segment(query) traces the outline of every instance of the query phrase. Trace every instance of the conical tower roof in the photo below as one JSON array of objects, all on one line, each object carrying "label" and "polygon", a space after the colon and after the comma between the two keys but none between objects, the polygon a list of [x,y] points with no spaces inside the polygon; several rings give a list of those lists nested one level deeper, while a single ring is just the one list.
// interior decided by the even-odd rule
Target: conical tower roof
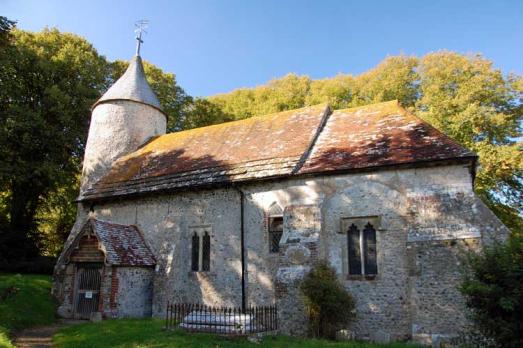
[{"label": "conical tower roof", "polygon": [[105,93],[93,106],[93,109],[99,104],[110,101],[117,100],[129,100],[151,106],[162,111],[163,112],[160,102],[148,83],[146,79],[141,57],[137,55],[132,58],[126,71]]}]

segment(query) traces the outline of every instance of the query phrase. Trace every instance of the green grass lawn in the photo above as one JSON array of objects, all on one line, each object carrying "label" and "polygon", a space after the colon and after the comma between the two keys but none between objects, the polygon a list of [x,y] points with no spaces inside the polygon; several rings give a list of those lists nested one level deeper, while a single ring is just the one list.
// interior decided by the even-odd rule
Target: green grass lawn
[{"label": "green grass lawn", "polygon": [[109,320],[98,323],[91,323],[74,326],[63,329],[54,336],[53,341],[58,348],[99,348],[110,347],[159,348],[163,347],[210,348],[271,347],[280,348],[316,348],[320,347],[339,348],[371,348],[375,347],[402,348],[408,347],[413,348],[418,346],[399,343],[387,344],[383,345],[351,342],[333,342],[321,340],[299,339],[279,336],[275,337],[267,337],[259,344],[249,342],[244,338],[229,339],[207,334],[191,334],[180,331],[167,331],[163,330],[164,320],[138,320],[126,319],[124,320]]},{"label": "green grass lawn", "polygon": [[0,274],[0,347],[12,347],[8,338],[8,332],[36,325],[43,325],[52,323],[55,319],[54,313],[55,307],[50,294],[51,286],[51,276],[39,275]]},{"label": "green grass lawn", "polygon": [[[153,348],[170,347],[205,348],[265,347],[286,348],[314,348],[321,347],[344,348],[368,348],[377,347],[402,348],[416,346],[397,343],[384,345],[347,342],[334,342],[319,340],[308,340],[285,337],[267,337],[259,344],[251,343],[243,338],[229,339],[207,334],[190,334],[180,331],[164,331],[164,320],[128,320],[109,320],[98,323],[87,323],[62,329],[53,338],[54,342],[58,348],[115,347]],[[55,321],[54,310],[55,306],[50,296],[51,280],[49,276],[37,275],[24,275],[0,274],[0,348],[14,348],[7,337],[10,331],[17,330],[32,326],[51,324]]]}]

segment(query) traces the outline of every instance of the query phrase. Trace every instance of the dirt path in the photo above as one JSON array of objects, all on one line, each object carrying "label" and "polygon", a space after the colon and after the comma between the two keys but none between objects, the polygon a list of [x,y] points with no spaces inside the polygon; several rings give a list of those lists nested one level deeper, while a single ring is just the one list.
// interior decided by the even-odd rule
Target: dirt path
[{"label": "dirt path", "polygon": [[52,342],[52,336],[59,330],[64,327],[78,324],[87,322],[86,321],[76,320],[71,320],[61,319],[56,323],[51,325],[45,326],[34,327],[22,330],[14,333],[14,343],[16,347],[21,348],[46,348],[53,347]]}]

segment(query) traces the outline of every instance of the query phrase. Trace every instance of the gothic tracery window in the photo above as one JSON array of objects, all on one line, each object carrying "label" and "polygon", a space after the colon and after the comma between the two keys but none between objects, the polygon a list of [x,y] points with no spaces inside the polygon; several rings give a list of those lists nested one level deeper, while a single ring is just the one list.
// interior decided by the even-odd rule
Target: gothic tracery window
[{"label": "gothic tracery window", "polygon": [[192,243],[191,258],[192,260],[191,265],[192,263],[191,270],[194,271],[198,271],[199,269],[199,255],[200,251],[199,250],[200,238],[196,232],[195,231],[192,237]]},{"label": "gothic tracery window", "polygon": [[191,270],[194,272],[205,272],[210,271],[211,245],[211,237],[208,228],[199,228],[195,227],[190,229],[192,233],[191,244]]},{"label": "gothic tracery window", "polygon": [[279,243],[283,234],[283,209],[276,203],[274,203],[269,210],[268,226],[269,238],[269,251],[272,253],[279,253]]},{"label": "gothic tracery window", "polygon": [[203,238],[202,243],[202,265],[201,270],[204,271],[209,271],[210,269],[210,237],[208,233],[206,231],[202,237]]},{"label": "gothic tracery window", "polygon": [[363,226],[357,226],[353,223],[348,229],[347,233],[348,253],[348,270],[349,275],[377,275],[377,259],[376,236],[376,231],[373,225],[369,222]]}]

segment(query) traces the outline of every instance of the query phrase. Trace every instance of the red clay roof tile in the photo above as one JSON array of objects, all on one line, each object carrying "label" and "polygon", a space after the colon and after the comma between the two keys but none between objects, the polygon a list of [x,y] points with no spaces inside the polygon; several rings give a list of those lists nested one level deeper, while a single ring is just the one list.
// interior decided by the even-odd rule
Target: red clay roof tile
[{"label": "red clay roof tile", "polygon": [[84,193],[78,200],[92,200],[169,190],[283,177],[413,163],[421,164],[432,161],[452,159],[471,159],[475,155],[420,119],[410,114],[395,101],[388,102],[332,112],[327,106],[315,106],[180,132],[163,135],[154,139],[136,151],[117,160],[108,174]]}]

